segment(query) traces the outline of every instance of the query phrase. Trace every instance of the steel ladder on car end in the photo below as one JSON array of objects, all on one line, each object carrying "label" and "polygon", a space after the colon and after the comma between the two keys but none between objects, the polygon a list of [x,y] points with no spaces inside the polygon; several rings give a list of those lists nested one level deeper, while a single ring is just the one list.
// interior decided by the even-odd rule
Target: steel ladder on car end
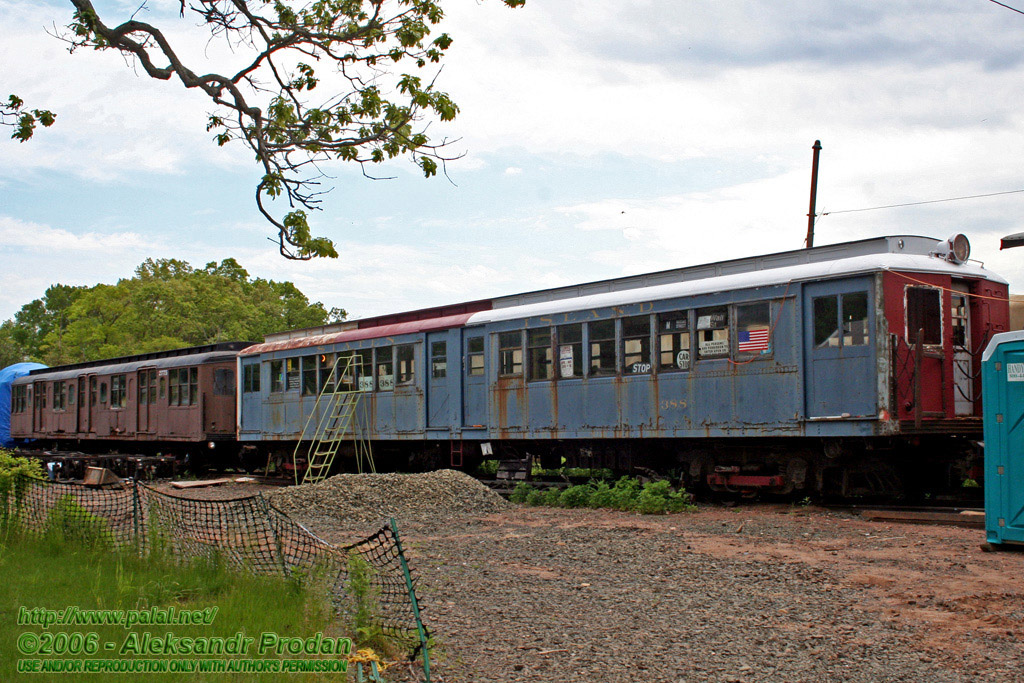
[{"label": "steel ladder on car end", "polygon": [[[353,440],[357,472],[363,473],[364,469],[375,472],[371,448],[361,423],[365,421],[365,402],[361,401],[362,392],[358,390],[358,380],[354,377],[355,355],[350,355],[345,358],[338,358],[307,419],[293,455],[296,483],[313,483],[324,479],[329,473],[342,441],[349,432]],[[350,378],[349,385],[356,389],[342,389],[342,378]],[[302,456],[305,456],[306,468],[301,469]],[[302,470],[301,482],[298,476]]]}]

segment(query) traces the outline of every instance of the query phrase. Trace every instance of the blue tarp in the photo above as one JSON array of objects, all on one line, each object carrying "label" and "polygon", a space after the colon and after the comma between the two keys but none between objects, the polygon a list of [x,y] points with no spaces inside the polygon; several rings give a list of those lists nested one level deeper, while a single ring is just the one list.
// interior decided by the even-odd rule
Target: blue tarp
[{"label": "blue tarp", "polygon": [[11,385],[14,380],[27,374],[32,370],[47,367],[39,363],[25,362],[12,365],[0,370],[0,446],[9,446],[13,444],[10,428],[11,393]]}]

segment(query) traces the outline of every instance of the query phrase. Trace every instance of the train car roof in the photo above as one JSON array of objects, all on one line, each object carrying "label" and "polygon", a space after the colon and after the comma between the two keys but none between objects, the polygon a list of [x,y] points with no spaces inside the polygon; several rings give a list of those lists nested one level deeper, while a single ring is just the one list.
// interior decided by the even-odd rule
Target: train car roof
[{"label": "train car roof", "polygon": [[573,311],[594,309],[634,303],[793,283],[802,281],[828,279],[889,270],[893,271],[947,274],[967,278],[977,278],[1007,284],[1005,280],[980,266],[970,263],[956,264],[934,256],[926,255],[888,252],[861,255],[844,258],[809,262],[744,272],[723,274],[657,285],[590,294],[573,298],[551,300],[483,311],[472,315],[466,325],[473,325]]},{"label": "train car roof", "polygon": [[356,341],[439,330],[463,326],[473,313],[461,314],[375,326],[361,329],[354,329],[331,333],[266,342],[254,345],[241,351],[239,356],[246,356]]},{"label": "train car roof", "polygon": [[251,342],[221,342],[213,344],[163,351],[124,357],[35,369],[15,382],[19,384],[29,383],[36,380],[56,381],[73,378],[86,374],[115,374],[129,372],[144,368],[166,368],[198,365],[219,360],[234,358],[238,351],[246,347],[251,346]]}]

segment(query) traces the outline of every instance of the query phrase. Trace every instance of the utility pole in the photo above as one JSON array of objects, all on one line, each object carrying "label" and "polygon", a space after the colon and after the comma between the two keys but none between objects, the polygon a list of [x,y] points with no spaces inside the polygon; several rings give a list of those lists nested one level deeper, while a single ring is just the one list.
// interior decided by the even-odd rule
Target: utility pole
[{"label": "utility pole", "polygon": [[810,193],[810,201],[808,217],[808,228],[806,240],[806,248],[813,248],[816,196],[817,182],[818,176],[819,156],[822,148],[820,140],[816,140],[812,148],[813,152],[812,171]]}]

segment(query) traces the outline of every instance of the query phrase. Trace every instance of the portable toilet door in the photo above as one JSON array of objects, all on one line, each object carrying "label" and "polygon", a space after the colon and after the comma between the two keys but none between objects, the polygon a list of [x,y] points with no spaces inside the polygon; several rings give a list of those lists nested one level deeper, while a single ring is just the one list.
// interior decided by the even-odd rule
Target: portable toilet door
[{"label": "portable toilet door", "polygon": [[985,455],[985,501],[987,541],[992,544],[1024,544],[1024,330],[994,335],[985,350],[982,361],[983,383],[983,412]]}]

